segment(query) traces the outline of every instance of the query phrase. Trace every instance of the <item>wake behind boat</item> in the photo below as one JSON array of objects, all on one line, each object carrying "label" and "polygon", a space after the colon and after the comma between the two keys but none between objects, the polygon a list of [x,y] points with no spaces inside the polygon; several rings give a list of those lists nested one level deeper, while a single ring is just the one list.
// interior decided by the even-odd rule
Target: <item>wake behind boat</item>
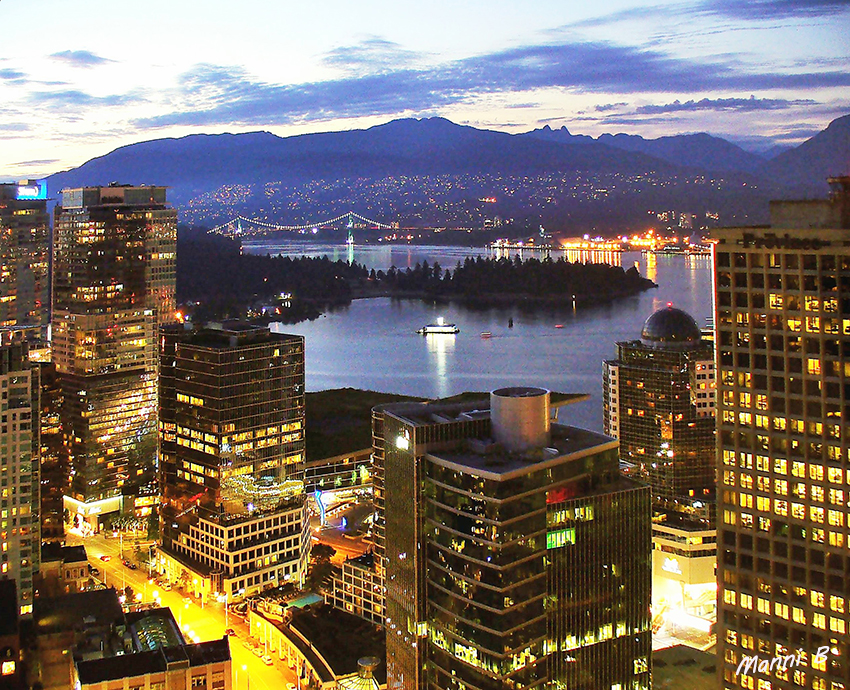
[{"label": "wake behind boat", "polygon": [[454,323],[446,324],[443,317],[438,317],[436,324],[428,324],[417,330],[417,333],[424,335],[437,334],[455,334],[459,333],[459,328]]}]

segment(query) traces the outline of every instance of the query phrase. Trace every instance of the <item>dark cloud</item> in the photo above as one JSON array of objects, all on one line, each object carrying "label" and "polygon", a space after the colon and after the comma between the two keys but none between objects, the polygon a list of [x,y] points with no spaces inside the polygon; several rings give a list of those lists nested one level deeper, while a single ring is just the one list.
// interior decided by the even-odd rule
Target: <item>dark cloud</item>
[{"label": "dark cloud", "polygon": [[780,110],[795,107],[816,105],[816,101],[808,99],[789,100],[783,99],[758,99],[752,96],[747,98],[702,99],[698,101],[691,100],[684,102],[676,101],[667,104],[638,106],[635,110],[635,114],[655,114],[679,112],[689,112],[713,110],[753,111]]},{"label": "dark cloud", "polygon": [[323,58],[323,62],[327,65],[350,72],[360,74],[382,73],[396,70],[402,67],[408,67],[423,56],[418,53],[404,49],[399,44],[376,37],[365,40],[356,45],[337,48],[327,53]]},{"label": "dark cloud", "polygon": [[113,62],[114,61],[97,55],[87,50],[78,50],[76,51],[68,50],[63,51],[52,54],[49,56],[55,60],[63,62],[74,67],[85,68],[90,68]]},{"label": "dark cloud", "polygon": [[[169,99],[177,106],[173,113],[135,121],[140,127],[161,127],[173,125],[273,125],[375,115],[390,115],[433,109],[468,101],[488,94],[529,92],[539,88],[564,88],[580,93],[690,93],[750,91],[850,86],[850,71],[784,73],[779,71],[754,73],[742,71],[731,56],[711,62],[673,57],[660,51],[596,42],[582,42],[519,47],[423,69],[403,68],[364,74],[360,73],[333,80],[291,85],[277,85],[252,80],[243,69],[205,64],[182,76],[179,88]],[[756,107],[743,98],[738,106],[734,106],[730,105],[713,107]],[[700,109],[694,106],[679,105],[679,109]]]}]

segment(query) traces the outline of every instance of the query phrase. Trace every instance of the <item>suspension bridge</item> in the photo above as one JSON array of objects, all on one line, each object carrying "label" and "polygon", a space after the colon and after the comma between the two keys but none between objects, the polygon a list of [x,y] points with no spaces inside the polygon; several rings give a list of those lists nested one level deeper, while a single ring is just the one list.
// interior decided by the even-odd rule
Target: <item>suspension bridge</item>
[{"label": "suspension bridge", "polygon": [[385,223],[372,219],[367,218],[353,211],[349,211],[334,218],[295,225],[285,225],[272,223],[239,215],[228,221],[212,228],[210,232],[227,235],[245,235],[264,234],[277,231],[304,232],[327,227],[338,227],[343,224],[349,231],[349,242],[353,239],[352,231],[357,225],[381,229],[396,229],[399,225]]}]

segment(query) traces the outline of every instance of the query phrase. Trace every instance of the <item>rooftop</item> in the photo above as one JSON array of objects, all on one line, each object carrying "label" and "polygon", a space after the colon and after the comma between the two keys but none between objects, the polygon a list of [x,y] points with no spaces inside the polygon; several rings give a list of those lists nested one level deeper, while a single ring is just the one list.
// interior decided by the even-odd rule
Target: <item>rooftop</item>
[{"label": "rooftop", "polygon": [[704,688],[715,687],[717,682],[716,669],[716,655],[701,651],[682,645],[677,645],[659,650],[653,653],[653,661],[652,674],[653,688],[657,690],[679,690],[683,688]]},{"label": "rooftop", "polygon": [[384,662],[386,657],[385,634],[381,628],[352,614],[322,604],[293,612],[291,623],[330,664],[336,677],[358,672],[358,660],[365,656],[377,657],[381,662],[375,670],[374,675],[381,685],[386,683],[386,666]]},{"label": "rooftop", "polygon": [[459,443],[457,448],[435,451],[428,454],[432,461],[445,466],[454,466],[463,471],[497,481],[503,481],[559,464],[568,459],[577,459],[600,451],[617,447],[617,442],[608,436],[576,427],[553,424],[551,428],[551,436],[547,446],[530,452],[522,453],[510,453],[490,439],[468,441]]},{"label": "rooftop", "polygon": [[47,562],[60,561],[64,563],[83,563],[87,561],[87,554],[84,545],[70,546],[64,546],[57,542],[42,543],[41,552],[41,562]]},{"label": "rooftop", "polygon": [[641,339],[649,345],[664,349],[673,348],[677,349],[697,345],[702,339],[702,333],[694,318],[684,311],[668,305],[668,306],[655,312],[646,320],[641,333]]},{"label": "rooftop", "polygon": [[228,637],[217,640],[165,648],[125,655],[82,661],[76,665],[81,684],[90,684],[166,671],[169,665],[186,661],[191,668],[208,664],[225,662],[231,660]]},{"label": "rooftop", "polygon": [[115,589],[108,589],[69,594],[54,598],[36,598],[34,604],[34,622],[36,634],[48,634],[82,628],[103,627],[124,624],[124,614]]},{"label": "rooftop", "polygon": [[150,651],[162,647],[172,647],[186,644],[169,607],[148,610],[127,613],[125,617],[129,629],[133,637],[134,644],[140,651]]}]

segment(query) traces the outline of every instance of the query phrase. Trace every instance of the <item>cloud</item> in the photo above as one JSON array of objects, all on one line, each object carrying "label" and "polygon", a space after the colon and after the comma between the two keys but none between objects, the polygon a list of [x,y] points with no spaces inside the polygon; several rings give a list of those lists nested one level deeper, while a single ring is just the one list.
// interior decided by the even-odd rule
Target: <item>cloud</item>
[{"label": "cloud", "polygon": [[13,122],[11,123],[0,123],[0,131],[15,132],[20,132],[29,131],[33,128],[29,124],[20,122]]},{"label": "cloud", "polygon": [[336,48],[326,53],[322,59],[324,64],[352,73],[361,74],[383,73],[396,70],[402,67],[410,67],[424,56],[416,52],[404,49],[399,44],[377,37],[373,37],[363,41],[356,45]]},{"label": "cloud", "polygon": [[[469,102],[488,94],[529,93],[537,89],[563,88],[578,93],[615,93],[624,94],[732,92],[850,86],[850,72],[843,70],[819,72],[743,71],[731,56],[708,61],[674,57],[661,51],[601,42],[574,42],[518,47],[422,69],[407,67],[352,74],[326,81],[286,85],[278,85],[254,80],[243,68],[201,64],[182,76],[177,89],[166,98],[175,105],[175,112],[133,121],[139,127],[162,127],[174,125],[278,125],[377,115],[395,115]],[[712,105],[710,101],[688,102],[677,109],[752,109],[760,106],[745,99],[719,99]],[[781,101],[774,100],[772,108],[779,109]],[[771,101],[763,100],[762,109]]]},{"label": "cloud", "polygon": [[606,112],[620,108],[628,104],[625,102],[616,102],[618,103],[613,103],[596,105],[593,109],[597,112]]},{"label": "cloud", "polygon": [[35,166],[53,165],[52,164],[59,162],[60,159],[38,159],[34,160],[21,161],[16,163],[9,164],[12,167]]},{"label": "cloud", "polygon": [[60,91],[40,91],[29,94],[28,101],[35,105],[48,105],[52,107],[75,107],[112,106],[127,105],[136,100],[134,97],[125,95],[96,96],[77,90],[62,90]]},{"label": "cloud", "polygon": [[635,110],[635,114],[654,114],[680,112],[690,112],[714,110],[754,111],[777,110],[788,109],[794,107],[817,105],[816,101],[808,99],[787,100],[783,99],[763,99],[752,96],[748,98],[734,98],[712,99],[705,98],[698,101],[691,100],[684,102],[676,101],[667,104],[638,106]]},{"label": "cloud", "polygon": [[15,69],[8,68],[0,69],[0,81],[3,81],[14,84],[24,84],[27,80],[27,76],[25,73]]},{"label": "cloud", "polygon": [[84,68],[90,68],[114,62],[114,61],[97,55],[87,50],[78,50],[76,51],[68,50],[50,54],[51,58],[69,65],[73,67]]},{"label": "cloud", "polygon": [[755,21],[770,19],[808,18],[830,16],[848,12],[850,5],[846,0],[748,0],[744,2],[737,0],[707,0],[697,6],[697,10],[740,20]]}]

